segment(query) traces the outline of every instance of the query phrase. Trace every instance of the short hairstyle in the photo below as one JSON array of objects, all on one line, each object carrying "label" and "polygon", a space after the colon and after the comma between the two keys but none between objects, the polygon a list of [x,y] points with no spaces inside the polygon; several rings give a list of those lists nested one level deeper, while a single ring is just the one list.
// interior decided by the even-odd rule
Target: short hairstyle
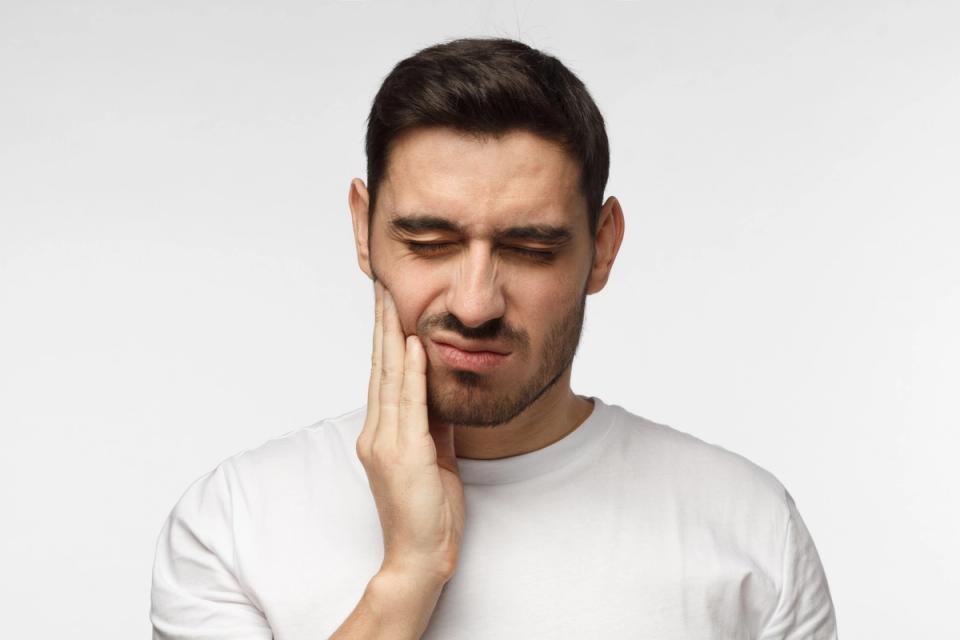
[{"label": "short hairstyle", "polygon": [[373,218],[378,188],[385,175],[392,142],[404,131],[423,126],[446,126],[481,137],[500,135],[512,129],[524,129],[561,144],[579,164],[581,189],[587,206],[590,233],[595,235],[609,169],[609,146],[602,115],[581,80],[556,58],[515,40],[495,38],[472,38],[455,40],[426,48],[398,63],[384,80],[373,101],[367,123],[366,143],[369,214]]}]

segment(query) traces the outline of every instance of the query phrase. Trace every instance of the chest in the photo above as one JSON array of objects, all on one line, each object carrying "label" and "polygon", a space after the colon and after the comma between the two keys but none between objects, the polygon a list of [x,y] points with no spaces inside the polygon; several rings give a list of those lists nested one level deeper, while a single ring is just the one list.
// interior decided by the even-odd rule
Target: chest
[{"label": "chest", "polygon": [[[734,540],[725,540],[711,525],[693,526],[662,505],[608,501],[546,500],[521,504],[501,495],[497,500],[468,500],[468,520],[457,573],[444,589],[424,639],[510,638],[589,638],[728,639],[753,637],[777,599],[772,577]],[[382,561],[382,542],[375,507],[339,515],[339,522],[306,514],[281,538],[257,545],[264,550],[252,571],[258,597],[278,640],[329,637],[351,612]]]}]

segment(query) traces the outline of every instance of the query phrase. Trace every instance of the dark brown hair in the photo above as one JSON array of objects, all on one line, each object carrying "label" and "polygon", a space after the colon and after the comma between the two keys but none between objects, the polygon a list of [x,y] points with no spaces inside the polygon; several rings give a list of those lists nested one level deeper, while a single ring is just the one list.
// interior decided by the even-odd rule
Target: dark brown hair
[{"label": "dark brown hair", "polygon": [[447,126],[479,136],[498,135],[513,129],[525,129],[563,145],[581,167],[581,187],[586,203],[591,234],[595,234],[609,169],[609,147],[602,115],[582,82],[556,58],[514,40],[484,38],[456,40],[426,48],[398,63],[385,79],[374,99],[367,122],[366,149],[370,216],[374,213],[378,187],[385,175],[391,144],[403,131],[422,126]]}]

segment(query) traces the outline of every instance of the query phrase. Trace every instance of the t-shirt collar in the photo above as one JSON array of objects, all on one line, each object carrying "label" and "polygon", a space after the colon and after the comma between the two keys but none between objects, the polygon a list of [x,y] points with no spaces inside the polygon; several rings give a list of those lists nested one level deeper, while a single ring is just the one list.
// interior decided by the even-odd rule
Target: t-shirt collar
[{"label": "t-shirt collar", "polygon": [[594,405],[592,412],[578,427],[561,439],[541,449],[527,453],[504,458],[486,460],[462,458],[458,458],[458,466],[461,479],[465,485],[479,485],[502,484],[529,479],[562,467],[584,454],[589,444],[602,438],[611,425],[610,414],[610,407],[595,397],[590,397]]}]

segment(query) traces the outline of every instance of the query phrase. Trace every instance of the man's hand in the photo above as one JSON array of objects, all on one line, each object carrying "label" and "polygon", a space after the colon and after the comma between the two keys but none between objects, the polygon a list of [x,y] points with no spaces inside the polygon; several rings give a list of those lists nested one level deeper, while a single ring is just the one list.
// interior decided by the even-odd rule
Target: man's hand
[{"label": "man's hand", "polygon": [[432,588],[446,583],[455,571],[464,528],[464,492],[457,468],[451,425],[436,425],[432,430],[428,421],[426,377],[427,359],[424,348],[416,334],[405,339],[396,307],[389,293],[378,280],[375,284],[376,309],[371,374],[369,383],[366,421],[357,442],[357,452],[367,474],[383,530],[384,556],[381,574],[402,577],[407,583]]}]

